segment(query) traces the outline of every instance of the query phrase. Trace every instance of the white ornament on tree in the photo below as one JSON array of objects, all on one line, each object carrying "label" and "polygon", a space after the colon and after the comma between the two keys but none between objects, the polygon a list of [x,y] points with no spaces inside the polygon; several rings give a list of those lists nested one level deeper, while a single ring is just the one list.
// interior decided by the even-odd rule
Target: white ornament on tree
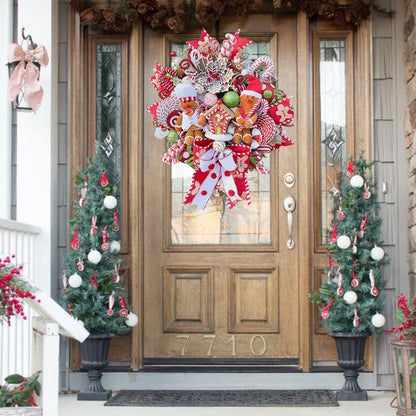
[{"label": "white ornament on tree", "polygon": [[360,188],[362,187],[364,183],[364,178],[359,175],[355,175],[351,177],[350,182],[351,186],[356,188]]},{"label": "white ornament on tree", "polygon": [[357,300],[357,294],[353,291],[348,291],[344,294],[343,298],[345,301],[347,303],[351,305],[354,304]]},{"label": "white ornament on tree", "polygon": [[97,250],[94,249],[89,252],[87,257],[89,262],[93,264],[98,264],[101,260],[101,253]]},{"label": "white ornament on tree", "polygon": [[378,313],[376,313],[376,314],[372,316],[371,321],[372,325],[377,328],[380,328],[384,326],[385,322],[386,321],[384,316],[382,314]]},{"label": "white ornament on tree", "polygon": [[73,288],[77,288],[81,286],[82,282],[82,279],[80,275],[76,273],[75,273],[71,275],[68,280],[68,284]]},{"label": "white ornament on tree", "polygon": [[110,209],[114,209],[117,205],[117,200],[114,196],[110,195],[107,195],[104,199],[104,204],[105,208]]},{"label": "white ornament on tree", "polygon": [[383,249],[380,247],[376,246],[371,250],[370,255],[372,259],[378,261],[383,259],[385,253]]},{"label": "white ornament on tree", "polygon": [[115,240],[110,243],[110,252],[113,253],[118,253],[120,250],[121,246],[119,242]]},{"label": "white ornament on tree", "polygon": [[343,249],[347,249],[349,248],[351,244],[351,240],[348,236],[344,235],[342,235],[337,238],[337,244],[339,248]]},{"label": "white ornament on tree", "polygon": [[134,327],[138,322],[138,316],[135,314],[131,312],[130,312],[126,317],[125,321],[126,325],[130,327]]}]

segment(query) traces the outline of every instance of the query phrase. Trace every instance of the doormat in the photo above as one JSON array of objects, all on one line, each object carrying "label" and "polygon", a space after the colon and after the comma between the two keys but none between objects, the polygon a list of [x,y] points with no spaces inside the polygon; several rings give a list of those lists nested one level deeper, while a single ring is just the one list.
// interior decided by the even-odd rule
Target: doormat
[{"label": "doormat", "polygon": [[331,407],[339,405],[335,397],[335,392],[327,390],[122,390],[105,403],[105,406],[130,406],[153,407],[228,407],[232,406],[245,407]]}]

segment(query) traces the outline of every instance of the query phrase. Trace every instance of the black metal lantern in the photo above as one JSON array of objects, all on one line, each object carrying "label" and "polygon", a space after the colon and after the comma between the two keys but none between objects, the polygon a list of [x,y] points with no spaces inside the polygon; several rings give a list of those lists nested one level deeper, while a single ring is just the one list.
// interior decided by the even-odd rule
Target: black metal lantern
[{"label": "black metal lantern", "polygon": [[[13,109],[25,111],[32,111],[31,107],[27,102],[22,88],[20,88],[19,92],[16,97],[14,101],[12,103]],[[8,65],[9,79],[12,74],[19,63],[19,61],[14,61],[16,62],[6,63],[7,67]],[[41,66],[38,62],[33,62],[34,64],[38,69],[40,75],[40,70]],[[39,75],[37,79],[38,81],[39,79]],[[25,64],[26,66],[26,61]],[[23,87],[23,83],[22,86]]]},{"label": "black metal lantern", "polygon": [[[35,109],[30,105],[30,100],[25,95],[25,83],[27,84],[39,81],[41,64],[46,66],[48,62],[47,50],[42,47],[38,48],[38,44],[34,43],[31,35],[25,36],[24,32],[25,28],[22,28],[22,38],[27,44],[27,48],[24,52],[22,45],[12,44],[9,47],[9,58],[10,62],[7,63],[9,74],[9,99],[12,101],[14,109],[31,111],[37,111],[36,110],[40,104],[41,98],[38,102]],[[16,70],[24,72],[18,77],[16,73],[17,79],[11,80],[12,76]],[[16,92],[16,96],[12,95]],[[39,57],[39,63],[37,60]]]}]

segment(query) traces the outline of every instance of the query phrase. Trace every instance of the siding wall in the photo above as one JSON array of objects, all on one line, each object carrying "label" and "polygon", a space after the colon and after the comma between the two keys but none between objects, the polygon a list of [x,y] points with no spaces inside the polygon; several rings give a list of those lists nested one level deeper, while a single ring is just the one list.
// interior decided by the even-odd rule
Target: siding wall
[{"label": "siding wall", "polygon": [[[407,242],[405,237],[407,225],[406,221],[407,207],[407,165],[404,142],[404,103],[399,99],[405,95],[403,45],[403,27],[404,5],[403,0],[380,0],[376,3],[386,10],[394,10],[395,14],[386,14],[375,11],[373,15],[373,155],[375,162],[375,175],[378,186],[378,195],[380,203],[380,215],[383,219],[382,236],[390,261],[384,272],[386,283],[386,302],[385,315],[387,319],[386,328],[392,327],[397,291],[406,291],[407,283],[407,266],[406,262]],[[393,372],[390,348],[388,342],[388,337],[383,335],[376,338],[375,387],[380,388],[394,388]]]},{"label": "siding wall", "polygon": [[406,72],[407,92],[406,131],[406,140],[407,156],[409,160],[408,173],[409,209],[409,267],[410,281],[412,293],[415,293],[416,287],[416,145],[415,141],[416,127],[416,56],[415,52],[416,38],[416,29],[415,25],[416,15],[416,0],[406,0],[405,23],[404,27],[405,45]]},{"label": "siding wall", "polygon": [[[68,64],[69,54],[69,3],[65,0],[59,0],[59,36],[58,40],[59,50],[58,83],[58,101],[59,105],[58,120],[58,142],[57,191],[58,195],[57,220],[56,231],[57,229],[57,269],[54,274],[56,279],[52,286],[52,296],[59,297],[59,291],[62,287],[62,280],[59,278],[62,271],[63,257],[67,248],[68,235],[67,218],[68,220],[69,179],[70,165],[68,145],[68,105],[69,95],[68,76],[69,68]],[[60,391],[68,389],[69,385],[69,368],[68,339],[61,337],[60,344]]]}]

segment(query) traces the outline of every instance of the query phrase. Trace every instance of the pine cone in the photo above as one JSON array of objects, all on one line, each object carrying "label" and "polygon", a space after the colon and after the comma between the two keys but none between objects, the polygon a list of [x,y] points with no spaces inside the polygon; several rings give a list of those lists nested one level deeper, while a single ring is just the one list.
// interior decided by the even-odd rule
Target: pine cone
[{"label": "pine cone", "polygon": [[155,29],[160,27],[163,21],[163,20],[166,16],[166,10],[163,9],[155,13],[151,16],[150,23],[151,27]]},{"label": "pine cone", "polygon": [[141,3],[137,8],[137,12],[142,15],[146,14],[148,10],[148,8],[146,4],[145,3]]},{"label": "pine cone", "polygon": [[70,3],[71,7],[76,11],[79,13],[81,13],[84,8],[84,1],[82,0],[71,0]]},{"label": "pine cone", "polygon": [[212,6],[213,11],[218,15],[219,15],[223,14],[225,7],[225,1],[221,0],[212,0],[211,4]]},{"label": "pine cone", "polygon": [[87,25],[96,24],[99,22],[100,18],[100,14],[95,9],[91,8],[87,8],[80,13],[81,21],[82,23]]},{"label": "pine cone", "polygon": [[167,19],[166,23],[169,29],[174,32],[176,33],[176,31],[179,27],[179,25],[176,18],[175,17],[171,17]]},{"label": "pine cone", "polygon": [[117,19],[117,15],[113,10],[109,9],[103,9],[102,12],[103,18],[108,22],[115,23]]}]

